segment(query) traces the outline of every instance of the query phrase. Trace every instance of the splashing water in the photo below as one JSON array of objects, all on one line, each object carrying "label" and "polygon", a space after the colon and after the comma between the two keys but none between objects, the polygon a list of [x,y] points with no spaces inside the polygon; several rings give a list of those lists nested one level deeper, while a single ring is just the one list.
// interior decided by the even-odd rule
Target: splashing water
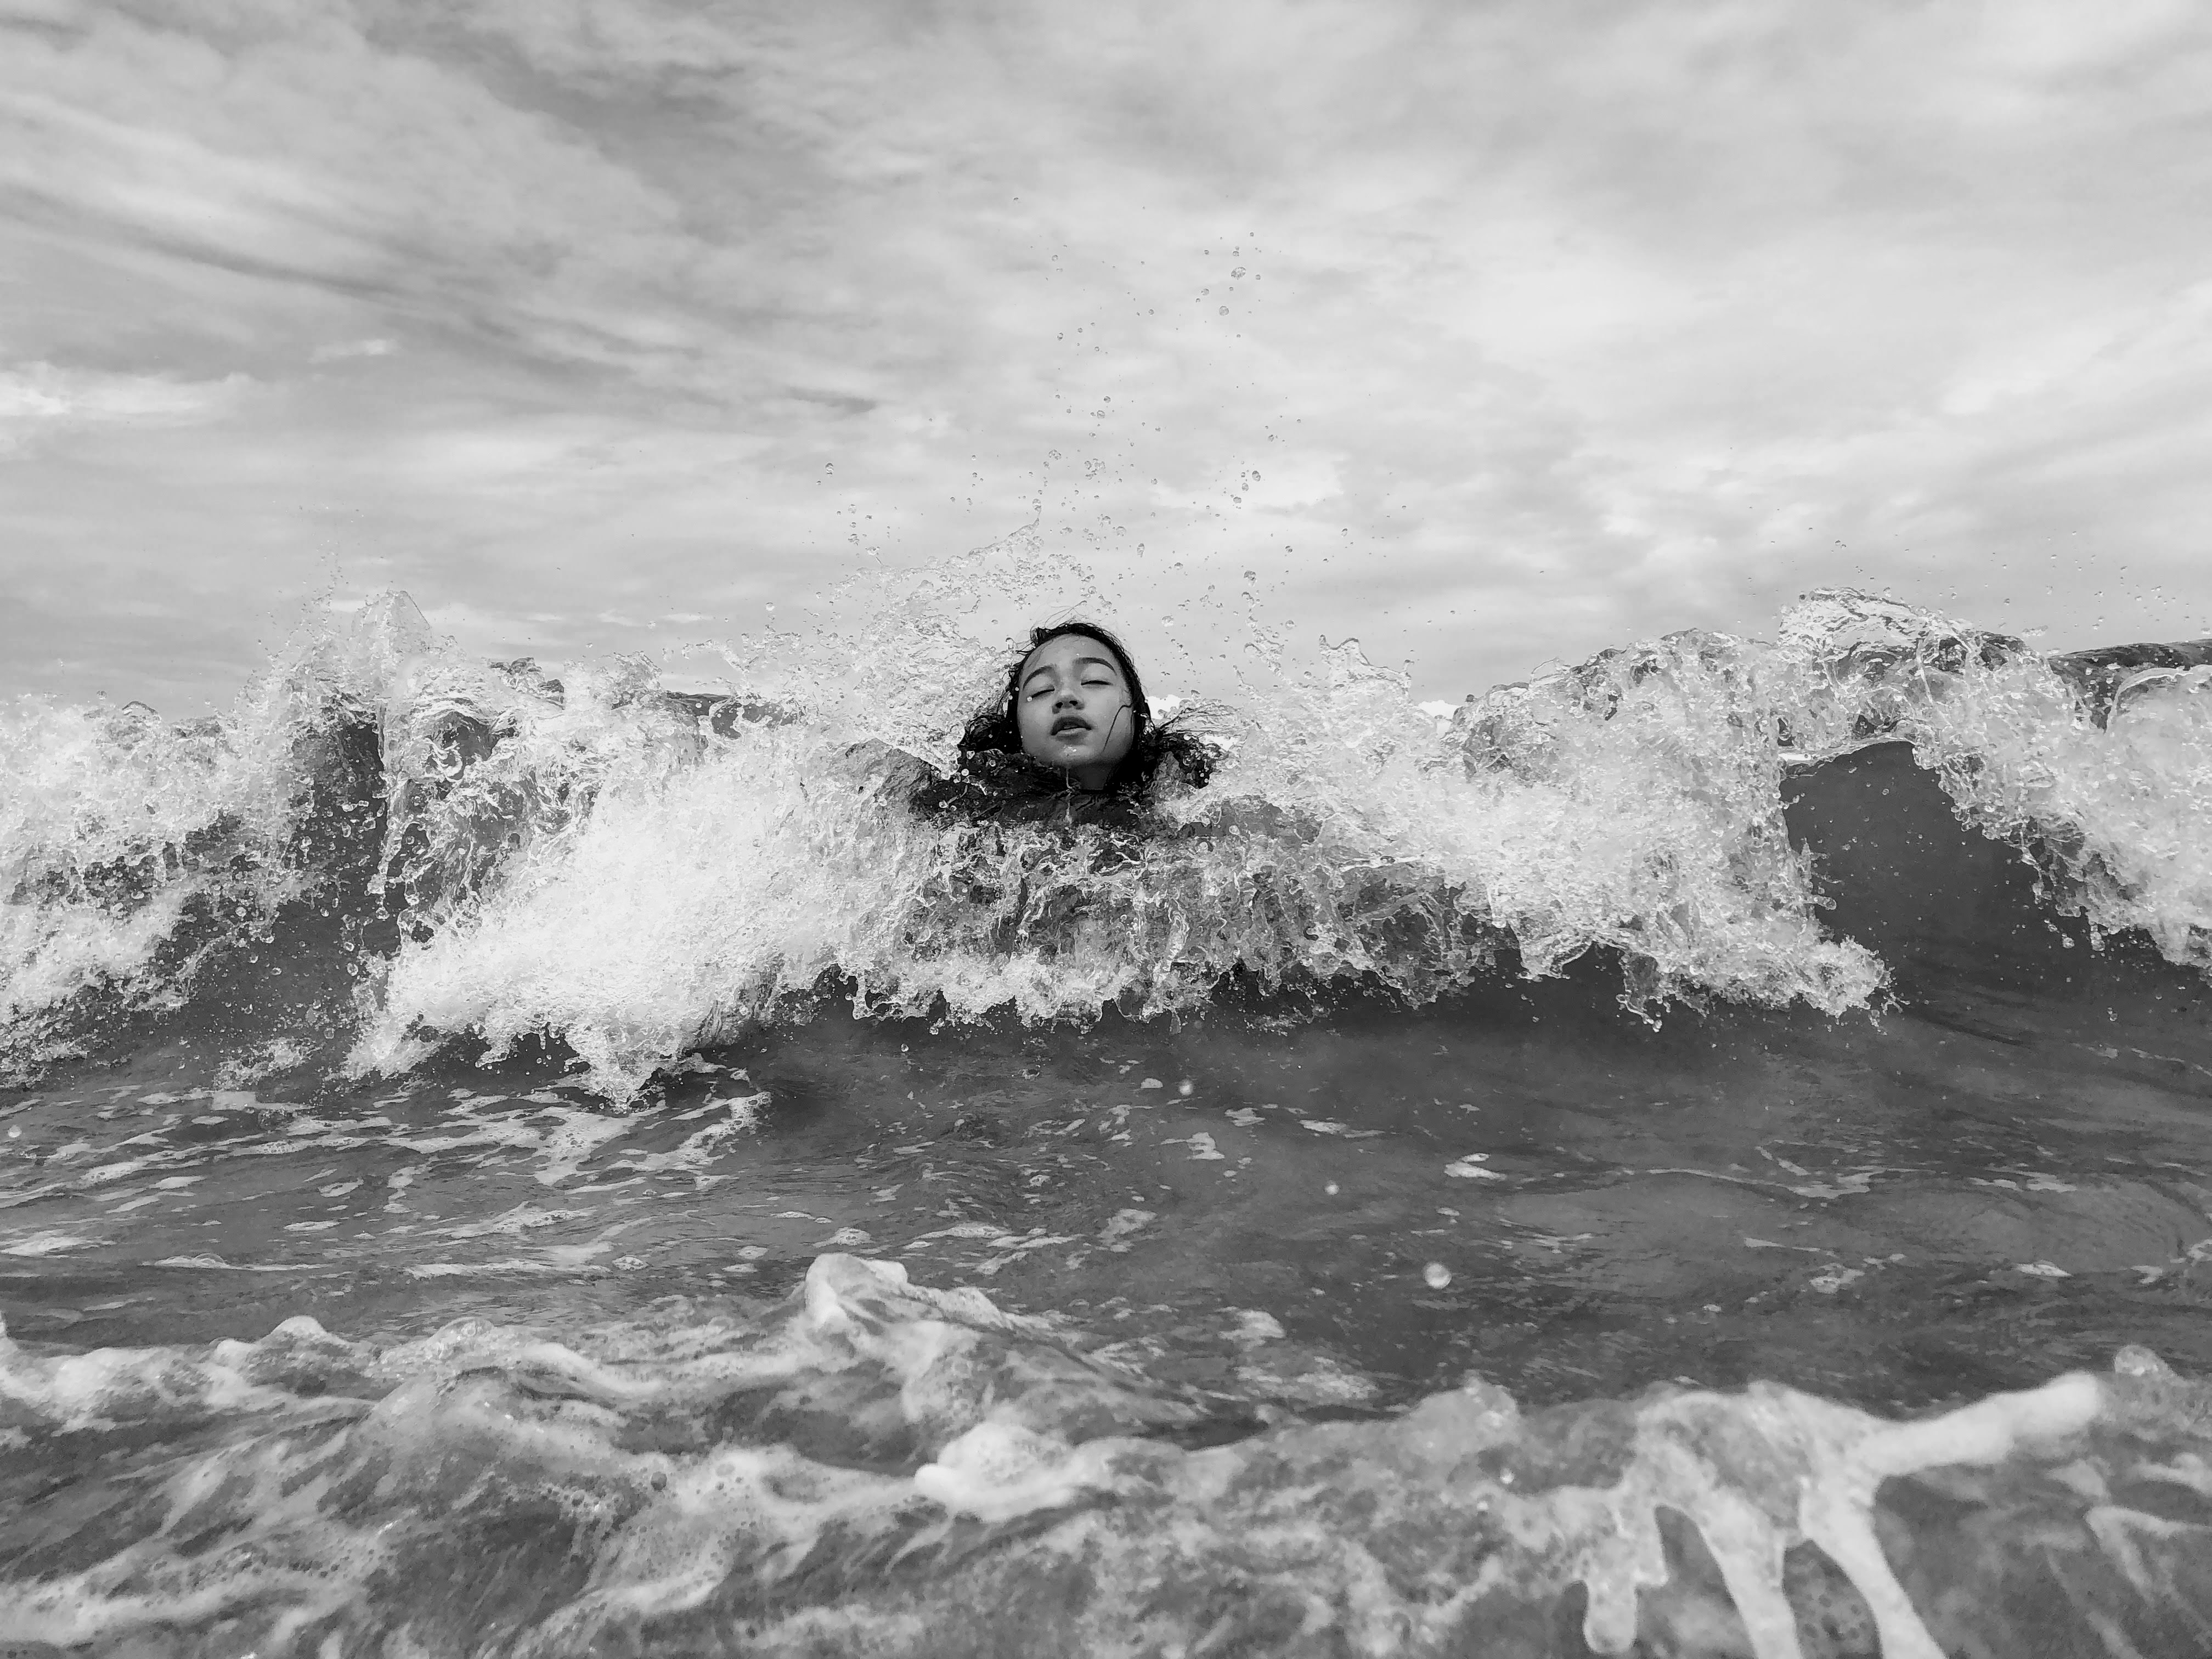
[{"label": "splashing water", "polygon": [[[2199,671],[2130,686],[2100,725],[2062,676],[2011,642],[1860,595],[1820,594],[1789,615],[1775,645],[1687,634],[1468,702],[1444,734],[1410,701],[1406,681],[1343,644],[1294,673],[1271,638],[1238,667],[1244,699],[1210,721],[1234,752],[1212,789],[1167,804],[1173,831],[1135,849],[1109,836],[939,825],[907,811],[883,744],[945,766],[951,736],[1006,653],[956,628],[948,588],[1029,590],[1067,571],[1020,547],[990,550],[1006,571],[951,573],[892,604],[878,586],[841,596],[864,623],[728,652],[747,680],[708,708],[666,697],[642,660],[589,667],[563,684],[464,662],[397,599],[365,611],[349,633],[296,647],[263,691],[216,732],[181,738],[142,721],[90,729],[13,828],[26,879],[9,910],[18,1067],[54,1048],[40,1020],[91,984],[153,995],[159,947],[189,915],[230,913],[232,941],[327,872],[295,851],[314,802],[302,768],[373,720],[382,775],[383,834],[368,892],[400,926],[395,952],[366,961],[354,1066],[402,1071],[454,1036],[475,1036],[494,1057],[534,1036],[565,1042],[603,1093],[629,1098],[657,1069],[839,985],[859,1012],[971,1020],[1005,1008],[1029,1022],[1198,1010],[1231,981],[1271,994],[1357,984],[1421,1002],[1497,972],[1502,947],[1526,974],[1553,974],[1595,946],[1619,953],[1634,1011],[1706,997],[1840,1012],[1879,997],[1884,968],[1856,943],[1823,938],[1808,872],[1782,820],[1786,774],[1879,737],[1904,738],[1985,833],[2042,848],[2061,902],[2104,930],[2141,927],[2173,959],[2203,964],[2212,877],[2190,833],[2211,799]],[[95,878],[119,860],[159,870],[133,903]],[[105,809],[63,805],[98,771]],[[133,818],[125,790],[159,802],[153,823]]]},{"label": "splashing water", "polygon": [[[1805,871],[1780,822],[1784,767],[1843,752],[1874,732],[1908,736],[1972,817],[1992,833],[2068,847],[2066,896],[2106,927],[2145,927],[2178,961],[2202,951],[2204,863],[2170,856],[2212,794],[2201,744],[2178,743],[2141,715],[2101,733],[2081,719],[2063,683],[2041,664],[1959,662],[1966,629],[1850,597],[1819,599],[1788,619],[1781,649],[1686,635],[1642,653],[1598,707],[1584,685],[1572,720],[1553,718],[1516,748],[1440,740],[1398,676],[1339,646],[1315,674],[1242,675],[1249,703],[1215,715],[1237,757],[1214,790],[1170,809],[1186,832],[1165,855],[1131,860],[1081,841],[926,829],[853,769],[842,750],[872,738],[948,763],[946,710],[915,702],[917,678],[1005,653],[947,637],[939,612],[910,607],[854,645],[830,634],[810,684],[836,685],[823,659],[903,665],[892,697],[868,681],[820,702],[821,726],[803,732],[735,722],[708,754],[680,742],[622,751],[633,764],[605,771],[607,811],[532,861],[467,929],[396,964],[382,1026],[481,1030],[497,1048],[532,1030],[566,1037],[616,1093],[690,1044],[723,1036],[830,974],[855,981],[857,1009],[969,1018],[1008,1006],[1027,1020],[1086,1016],[1109,1004],[1140,1016],[1198,1006],[1231,974],[1267,989],[1360,980],[1422,1000],[1492,969],[1497,944],[1509,939],[1524,972],[1550,974],[1595,945],[1623,954],[1632,1008],[1703,993],[1772,1005],[1799,998],[1831,1013],[1863,1004],[1881,988],[1881,968],[1861,950],[1820,938]],[[526,779],[549,764],[526,751],[510,764]]]},{"label": "splashing water", "polygon": [[2203,1396],[2136,1343],[2203,1368],[2212,1164],[2203,1148],[2212,751],[2197,647],[2067,659],[1866,594],[1813,594],[1762,641],[1680,633],[1430,714],[1348,641],[1299,656],[1262,617],[1216,617],[1217,653],[1165,659],[1226,757],[1210,788],[1166,793],[1151,833],[939,822],[904,799],[994,685],[1028,613],[1115,615],[1104,584],[1020,538],[912,580],[848,585],[801,628],[714,647],[716,690],[676,692],[650,661],[473,663],[396,596],[293,642],[228,714],[181,730],[141,709],[19,704],[0,718],[0,1627],[30,1652],[988,1652],[1579,1653],[2200,1652],[2212,1620]]}]

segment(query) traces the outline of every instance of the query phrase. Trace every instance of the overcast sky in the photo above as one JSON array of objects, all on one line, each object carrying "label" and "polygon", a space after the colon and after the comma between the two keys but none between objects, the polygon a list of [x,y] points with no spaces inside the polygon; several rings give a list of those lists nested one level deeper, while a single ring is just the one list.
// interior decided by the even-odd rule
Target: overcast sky
[{"label": "overcast sky", "polygon": [[634,0],[0,0],[0,690],[143,697],[179,714],[226,700],[307,608],[399,586],[471,651],[554,658],[736,632],[869,560],[925,564],[1024,526],[1103,568],[1140,647],[1180,599],[1255,568],[1276,615],[1413,667],[1420,695],[1448,696],[1683,625],[1759,631],[1808,586],[1862,584],[2063,646],[2212,632],[2212,14],[2188,0],[1874,3],[1735,0],[955,4]]}]

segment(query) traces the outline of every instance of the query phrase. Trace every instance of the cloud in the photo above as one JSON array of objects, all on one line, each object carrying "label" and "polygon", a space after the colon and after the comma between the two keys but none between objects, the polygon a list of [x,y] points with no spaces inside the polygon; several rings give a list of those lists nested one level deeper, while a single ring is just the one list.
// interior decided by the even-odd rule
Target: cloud
[{"label": "cloud", "polygon": [[648,350],[670,345],[670,330],[648,316],[634,335],[616,307],[589,300],[612,265],[649,272],[673,246],[674,204],[657,186],[603,159],[587,137],[504,101],[459,66],[379,47],[341,4],[239,8],[226,27],[163,27],[106,13],[78,29],[15,34],[0,100],[0,183],[34,222],[81,240],[231,271],[244,279],[233,302],[252,304],[274,288],[300,298],[362,298],[406,316],[520,346],[592,356],[628,345]]},{"label": "cloud", "polygon": [[395,343],[389,338],[372,338],[333,343],[315,347],[310,355],[312,362],[321,363],[388,356],[397,349]]},{"label": "cloud", "polygon": [[[1101,561],[1142,635],[1213,587],[1252,589],[1301,630],[1358,631],[1447,694],[1663,626],[1756,627],[1799,587],[1860,579],[2009,622],[2086,627],[2103,559],[2134,571],[2112,627],[2212,629],[2197,564],[2212,362],[2197,209],[2212,179],[2212,20],[2187,4],[1792,7],[1702,0],[1662,9],[1388,0],[994,7],[512,0],[399,9],[335,0],[204,0],[196,4],[0,12],[0,189],[14,289],[7,351],[178,409],[58,418],[27,379],[0,428],[46,434],[10,460],[26,558],[74,549],[189,563],[212,607],[319,589],[340,568],[409,587],[489,652],[647,644],[654,618],[738,619],[807,592],[866,553],[919,563],[1036,520],[1048,543]],[[98,658],[99,599],[85,589],[81,658]]]},{"label": "cloud", "polygon": [[45,433],[96,427],[177,425],[221,419],[238,409],[252,382],[237,374],[213,382],[187,382],[161,376],[103,373],[35,362],[0,369],[0,454]]}]

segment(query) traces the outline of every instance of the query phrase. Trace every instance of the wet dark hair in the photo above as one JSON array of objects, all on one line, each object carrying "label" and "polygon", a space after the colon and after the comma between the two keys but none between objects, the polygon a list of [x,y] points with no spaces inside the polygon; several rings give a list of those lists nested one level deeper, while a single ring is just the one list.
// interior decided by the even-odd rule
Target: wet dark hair
[{"label": "wet dark hair", "polygon": [[1024,752],[1016,713],[1022,670],[1040,647],[1056,638],[1074,635],[1097,641],[1111,653],[1127,684],[1135,731],[1127,755],[1117,764],[1103,793],[1133,799],[1146,795],[1162,764],[1172,759],[1189,787],[1205,787],[1220,756],[1215,747],[1176,720],[1155,723],[1133,661],[1118,639],[1103,627],[1079,620],[1033,629],[1024,653],[1008,667],[1004,690],[969,720],[957,745],[960,770],[986,785],[1003,781],[1010,769],[1052,771]]}]

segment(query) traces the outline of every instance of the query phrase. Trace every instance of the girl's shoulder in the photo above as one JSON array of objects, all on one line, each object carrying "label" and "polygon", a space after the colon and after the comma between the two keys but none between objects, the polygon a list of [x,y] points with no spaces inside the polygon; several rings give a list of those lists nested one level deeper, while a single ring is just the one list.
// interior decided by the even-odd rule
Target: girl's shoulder
[{"label": "girl's shoulder", "polygon": [[1068,828],[1095,825],[1127,832],[1141,831],[1155,817],[1147,792],[1090,792],[1071,787],[1065,775],[1017,754],[989,753],[963,757],[962,772],[949,776],[933,773],[910,791],[908,802],[917,814],[941,822]]}]

